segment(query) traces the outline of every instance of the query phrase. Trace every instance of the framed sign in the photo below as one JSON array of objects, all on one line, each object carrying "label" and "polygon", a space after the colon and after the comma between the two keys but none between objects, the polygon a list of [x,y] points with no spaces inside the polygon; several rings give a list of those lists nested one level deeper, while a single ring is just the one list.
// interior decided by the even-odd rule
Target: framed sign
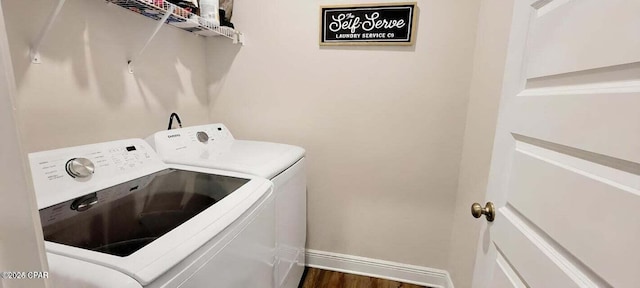
[{"label": "framed sign", "polygon": [[413,45],[416,14],[415,12],[417,5],[414,1],[410,3],[370,4],[355,5],[321,6],[320,11],[320,45]]}]

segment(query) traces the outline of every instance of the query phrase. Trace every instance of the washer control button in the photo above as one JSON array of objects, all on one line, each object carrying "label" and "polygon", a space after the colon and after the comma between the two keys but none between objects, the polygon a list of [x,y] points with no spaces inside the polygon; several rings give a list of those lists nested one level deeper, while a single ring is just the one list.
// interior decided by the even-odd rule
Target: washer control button
[{"label": "washer control button", "polygon": [[66,171],[71,177],[76,178],[85,178],[90,176],[94,173],[95,169],[94,163],[90,160],[86,158],[74,158],[69,160],[66,164]]},{"label": "washer control button", "polygon": [[199,142],[207,144],[206,143],[208,142],[209,138],[208,134],[206,132],[200,131],[196,133],[196,135]]}]

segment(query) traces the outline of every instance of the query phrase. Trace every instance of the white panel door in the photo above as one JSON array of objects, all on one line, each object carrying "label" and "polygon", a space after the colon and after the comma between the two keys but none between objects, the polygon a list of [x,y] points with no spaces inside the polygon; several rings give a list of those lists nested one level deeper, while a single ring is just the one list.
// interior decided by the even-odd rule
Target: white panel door
[{"label": "white panel door", "polygon": [[497,210],[495,221],[484,224],[478,247],[473,286],[480,287],[640,287],[640,169],[640,0],[516,0],[504,77],[499,118],[486,201],[493,201]]}]

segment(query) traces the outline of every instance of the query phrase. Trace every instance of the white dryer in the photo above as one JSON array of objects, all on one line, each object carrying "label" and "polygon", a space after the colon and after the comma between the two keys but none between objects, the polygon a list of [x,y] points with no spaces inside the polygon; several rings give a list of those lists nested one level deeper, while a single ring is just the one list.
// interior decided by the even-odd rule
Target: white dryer
[{"label": "white dryer", "polygon": [[274,286],[275,210],[272,182],[262,178],[234,172],[180,165],[168,165],[161,161],[150,146],[143,139],[130,139],[29,154],[29,158],[49,263],[50,275],[56,287],[136,288],[145,287],[174,287],[191,288],[212,287],[237,288]]},{"label": "white dryer", "polygon": [[306,222],[306,194],[305,149],[290,145],[256,141],[236,140],[228,129],[222,124],[210,124],[170,130],[160,131],[146,138],[164,162],[219,169],[255,175],[269,179],[274,183],[274,192],[276,199],[276,238],[277,256],[274,271],[277,287],[296,288],[304,272],[305,260]]}]

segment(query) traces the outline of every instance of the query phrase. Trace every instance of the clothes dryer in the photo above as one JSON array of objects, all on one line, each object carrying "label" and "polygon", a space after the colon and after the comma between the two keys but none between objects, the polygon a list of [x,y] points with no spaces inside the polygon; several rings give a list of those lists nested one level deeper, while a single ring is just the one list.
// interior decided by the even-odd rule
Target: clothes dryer
[{"label": "clothes dryer", "polygon": [[249,174],[270,179],[274,184],[274,192],[276,204],[276,264],[274,271],[277,287],[296,288],[304,272],[305,260],[306,222],[306,194],[305,149],[291,145],[258,141],[236,140],[228,129],[222,124],[210,124],[162,131],[148,137],[147,140],[156,151],[163,161],[169,163],[211,168]]}]

